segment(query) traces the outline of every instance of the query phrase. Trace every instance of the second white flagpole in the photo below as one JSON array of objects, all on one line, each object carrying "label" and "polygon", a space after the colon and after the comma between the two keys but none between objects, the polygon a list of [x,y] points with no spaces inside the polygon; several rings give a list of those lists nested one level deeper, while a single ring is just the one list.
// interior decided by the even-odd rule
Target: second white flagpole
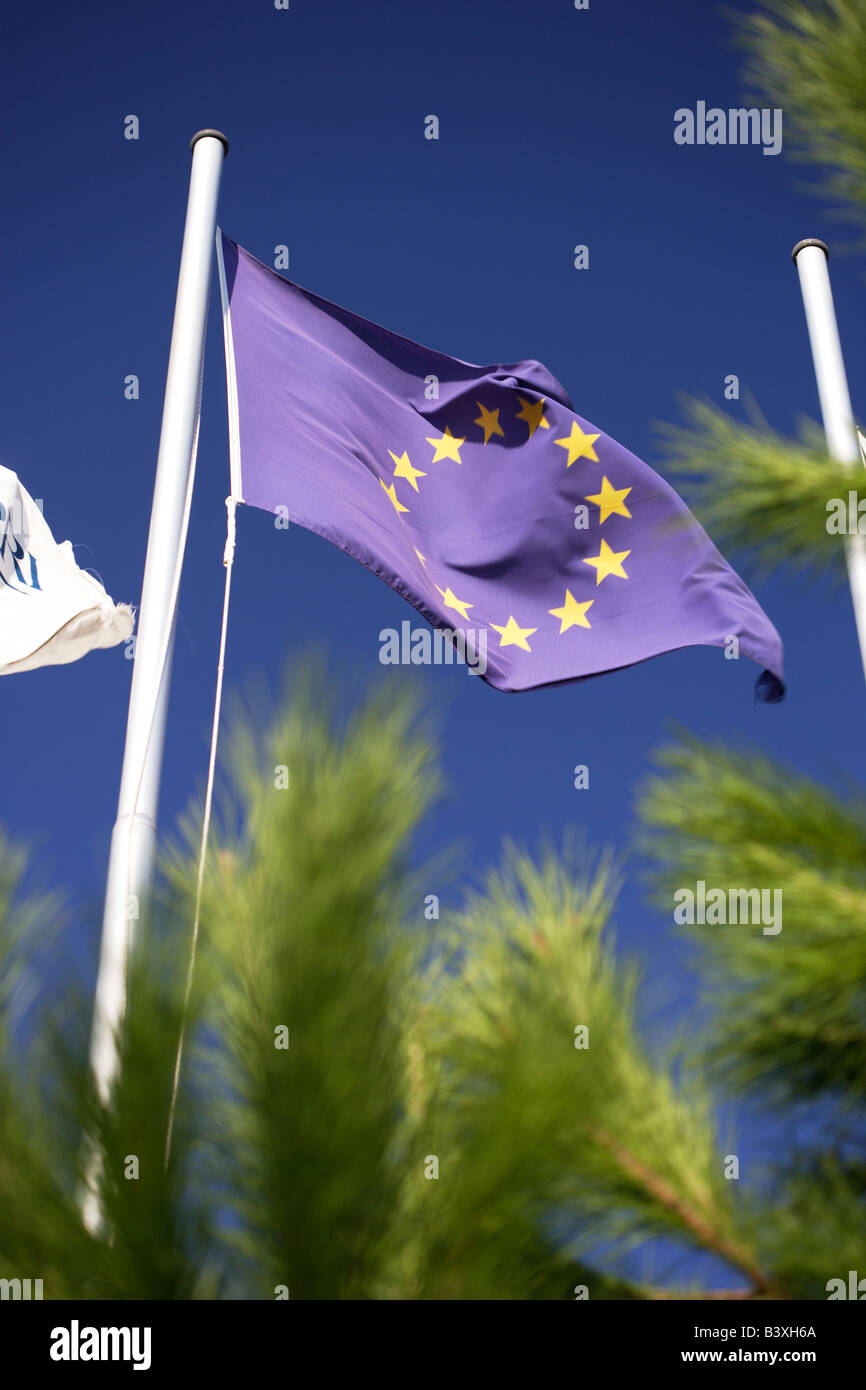
[{"label": "second white flagpole", "polygon": [[[800,281],[828,451],[831,457],[855,470],[861,458],[836,318],[828,267],[829,252],[825,243],[816,239],[805,239],[795,246],[792,255]],[[846,559],[862,664],[866,675],[866,538],[858,533],[847,538]]]},{"label": "second white flagpole", "polygon": [[[201,130],[191,140],[192,164],[137,634],[117,817],[112,834],[90,1047],[90,1063],[99,1099],[107,1105],[119,1067],[119,1032],[125,1012],[127,967],[136,922],[148,899],[155,861],[157,815],[173,645],[177,587],[183,555],[189,491],[197,441],[201,378],[222,165],[229,148],[227,138],[217,130]],[[100,1157],[91,1147],[82,1202],[83,1221],[90,1231],[98,1230],[102,1220],[97,1190]]]}]

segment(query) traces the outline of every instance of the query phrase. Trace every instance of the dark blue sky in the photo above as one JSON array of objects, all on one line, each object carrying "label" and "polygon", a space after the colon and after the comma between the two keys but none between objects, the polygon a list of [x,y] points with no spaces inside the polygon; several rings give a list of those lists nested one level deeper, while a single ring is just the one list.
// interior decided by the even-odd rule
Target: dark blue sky
[{"label": "dark blue sky", "polygon": [[[3,405],[0,458],[40,498],[57,540],[69,537],[118,602],[139,600],[193,132],[214,125],[230,137],[219,215],[226,232],[268,263],[278,242],[289,245],[291,279],[417,341],[477,363],[540,358],[563,383],[579,412],[652,464],[659,458],[652,422],[677,419],[679,392],[722,403],[724,376],[735,372],[775,427],[792,432],[799,414],[817,415],[817,400],[791,246],[805,235],[838,244],[846,229],[800,189],[803,168],[753,147],[678,147],[672,138],[677,107],[740,104],[739,58],[724,7],[687,1],[595,0],[581,13],[567,0],[440,0],[435,6],[398,0],[293,0],[287,13],[269,1],[20,7],[6,19],[3,65]],[[450,797],[429,825],[422,851],[459,839],[467,878],[495,858],[504,833],[531,843],[576,824],[593,844],[627,845],[634,786],[672,722],[735,744],[747,738],[812,774],[857,773],[864,690],[848,594],[780,576],[755,590],[786,643],[789,696],[778,708],[753,703],[754,666],[695,648],[587,683],[507,696],[451,667],[424,672],[426,690],[441,713]],[[131,667],[119,648],[72,665],[3,679],[5,827],[36,846],[48,880],[68,887],[81,910],[65,950],[95,969],[98,914],[116,800]],[[276,683],[286,663],[318,645],[361,680],[380,675],[378,631],[414,614],[394,592],[338,551],[296,527],[276,533],[270,515],[241,508],[228,657],[229,687],[263,671]],[[205,774],[220,617],[228,455],[221,323],[213,290],[198,475],[181,598],[161,808],[161,826],[169,829]],[[650,959],[654,999],[688,1004],[692,990],[671,925],[649,910],[636,883],[622,897],[618,938]],[[830,264],[851,383],[864,377],[862,262],[834,254]],[[589,764],[590,790],[572,789],[574,764]],[[123,400],[126,374],[141,377],[141,401]],[[573,269],[574,244],[590,246],[590,269]],[[141,139],[123,139],[125,115],[140,117]],[[424,117],[439,115],[440,140],[424,140]],[[444,910],[459,901],[460,881],[441,890]]]}]

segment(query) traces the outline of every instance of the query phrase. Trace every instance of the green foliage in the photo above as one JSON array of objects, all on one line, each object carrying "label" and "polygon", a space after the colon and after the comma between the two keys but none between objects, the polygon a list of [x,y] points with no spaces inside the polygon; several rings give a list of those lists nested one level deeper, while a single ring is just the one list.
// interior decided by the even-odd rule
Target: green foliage
[{"label": "green foliage", "polygon": [[233,1208],[255,1267],[254,1296],[272,1298],[275,1285],[288,1285],[292,1298],[367,1297],[382,1261],[401,1174],[391,1152],[401,1104],[405,977],[411,943],[398,932],[409,890],[407,843],[437,786],[430,746],[415,728],[406,698],[382,697],[353,718],[340,738],[332,734],[321,689],[301,693],[263,740],[248,722],[236,731],[232,757],[246,830],[230,844],[217,841],[203,909],[215,987],[208,1015],[213,1041],[207,1060],[220,1085],[201,1086],[213,1133],[221,1135],[225,1200]]},{"label": "green foliage", "polygon": [[[670,469],[685,481],[696,511],[719,545],[750,556],[758,573],[765,575],[782,566],[840,577],[844,574],[844,539],[827,531],[829,499],[847,499],[851,488],[863,492],[861,471],[850,472],[827,456],[823,433],[811,421],[803,421],[798,441],[773,432],[754,410],[753,422],[744,424],[707,402],[685,399],[686,426],[661,425]],[[847,204],[847,216],[863,224],[866,213],[866,0],[768,0],[758,9],[734,16],[739,40],[747,53],[746,74],[755,101],[783,109],[786,145],[792,140],[800,157],[824,169],[825,177],[817,189]]]},{"label": "green foliage", "polygon": [[804,421],[799,443],[773,432],[762,420],[746,425],[708,402],[685,397],[686,426],[660,425],[659,430],[667,449],[669,470],[686,481],[686,491],[703,524],[723,551],[727,546],[750,558],[756,571],[766,575],[782,564],[793,570],[827,574],[837,579],[844,576],[844,537],[827,532],[827,502],[836,497],[848,501],[849,491],[864,483],[860,471],[853,472],[828,457],[822,431],[812,422]]},{"label": "green foliage", "polygon": [[794,1158],[789,1172],[784,1173],[775,1193],[776,1200],[766,1204],[766,1213],[756,1237],[765,1258],[777,1272],[781,1284],[797,1299],[827,1299],[827,1279],[845,1277],[848,1271],[862,1266],[864,1201],[863,1171],[853,1172],[832,1153],[822,1153],[816,1156],[805,1154]]},{"label": "green foliage", "polygon": [[[835,1036],[862,1023],[862,814],[754,762],[732,770],[720,752],[689,746],[647,792],[647,821],[661,870],[758,877],[782,872],[804,886],[785,906],[784,955],[762,939],[726,955],[724,938],[707,945],[716,1034],[661,1056],[651,1049],[636,1018],[641,982],[636,966],[615,956],[612,928],[619,878],[609,857],[546,849],[538,861],[506,844],[501,867],[440,922],[423,918],[424,895],[442,879],[412,869],[412,836],[439,789],[435,750],[410,701],[391,684],[348,719],[329,707],[323,682],[299,687],[269,724],[250,714],[236,722],[220,825],[214,830],[204,889],[200,948],[190,1000],[183,997],[196,879],[197,821],[165,865],[171,893],[136,936],[120,1084],[106,1113],[95,1106],[86,1067],[86,1022],[74,1000],[54,1008],[23,1068],[8,1040],[11,1002],[22,999],[57,905],[20,896],[21,861],[4,848],[0,903],[3,1021],[0,1277],[43,1277],[46,1297],[271,1299],[282,1285],[293,1299],[571,1299],[582,1285],[593,1299],[818,1296],[851,1243],[852,1210],[863,1194],[859,1173],[828,1152],[821,1157],[828,1180],[818,1193],[808,1181],[809,1154],[749,1185],[726,1181],[709,1069],[741,1092],[780,1104],[817,1095],[852,1105],[862,1083],[863,1041]],[[670,1287],[614,1277],[615,1258],[659,1238],[715,1259],[723,1289],[707,1296],[695,1278]],[[87,1132],[100,1142],[105,1233],[88,1236],[77,1214]],[[810,1205],[810,1238],[795,1250],[790,1215],[776,1212],[780,1191]],[[186,1041],[169,1163],[164,1163],[169,1101],[181,1024]],[[817,925],[835,912],[833,968]],[[818,841],[834,845],[833,876]]]},{"label": "green foliage", "polygon": [[[175,1044],[181,1016],[177,985],[179,960],[167,958],[158,936],[142,924],[148,954],[137,953],[130,976],[130,1004],[122,1047],[124,1066],[109,1110],[97,1106],[85,1062],[85,1011],[73,994],[55,1004],[22,1058],[12,1040],[13,1024],[21,1021],[14,1002],[29,978],[31,1000],[36,991],[36,962],[48,954],[58,922],[59,902],[46,896],[23,899],[18,891],[25,858],[0,845],[2,888],[0,895],[0,1031],[3,1041],[0,1082],[0,1277],[43,1279],[45,1298],[190,1298],[209,1248],[202,1225],[191,1239],[198,1215],[180,1187],[187,1137],[181,1124],[172,1164],[164,1171],[165,1122]],[[86,1158],[83,1133],[94,1135],[105,1158],[101,1196],[112,1239],[94,1238],[83,1227],[78,1209]],[[123,1176],[133,1155],[139,1163],[140,1179],[126,1182]],[[191,1000],[187,1026],[194,1022],[195,1004]]]},{"label": "green foliage", "polygon": [[702,971],[715,1022],[711,1053],[729,1084],[787,1102],[818,1096],[862,1103],[866,1085],[866,803],[862,796],[843,802],[826,788],[754,752],[739,754],[686,737],[660,753],[661,774],[648,779],[641,794],[642,844],[651,858],[658,897],[671,911],[673,889],[703,880],[708,886],[777,889],[782,890],[782,932],[769,936],[738,926],[690,928],[707,957]]},{"label": "green foliage", "polygon": [[[696,1076],[677,1085],[670,1064],[652,1059],[634,1024],[635,969],[617,966],[605,934],[617,888],[608,861],[578,873],[568,856],[545,855],[540,866],[508,846],[505,867],[491,876],[447,935],[451,962],[421,1006],[413,1039],[414,1151],[440,1157],[440,1181],[426,1182],[417,1160],[406,1197],[418,1235],[417,1297],[550,1297],[551,1251],[539,1246],[539,1230],[558,1222],[577,1232],[581,1254],[599,1243],[632,1247],[661,1234],[716,1253],[761,1286],[765,1279],[737,1238],[737,1216],[721,1168],[706,1090]],[[592,1297],[608,1296],[592,1275],[588,1280]],[[576,1030],[586,1027],[587,1033],[576,1046]]]},{"label": "green foliage", "polygon": [[748,53],[746,78],[759,97],[784,111],[785,141],[793,139],[800,158],[830,171],[817,190],[847,204],[847,216],[862,225],[866,219],[866,40],[866,3],[862,0],[766,0],[761,9],[737,17],[740,38]]},{"label": "green foliage", "polygon": [[[213,1297],[220,1286],[211,1267],[210,1208],[208,1193],[190,1179],[196,1164],[194,1103],[186,1075],[180,1092],[169,1163],[165,1159],[169,1104],[176,1050],[182,1022],[192,1034],[200,1018],[202,980],[184,1012],[182,992],[185,962],[182,951],[186,923],[176,919],[169,934],[166,919],[141,923],[129,983],[129,1003],[123,1039],[121,1073],[107,1113],[103,1112],[88,1089],[82,1127],[97,1137],[105,1160],[101,1191],[106,1230],[111,1232],[107,1263],[91,1296],[116,1299],[189,1299],[206,1287]],[[82,1095],[84,1084],[73,1069],[67,1095]]]},{"label": "green foliage", "polygon": [[0,1094],[0,1277],[43,1277],[47,1296],[68,1296],[68,1278],[88,1243],[58,1181],[56,1158],[33,1067],[20,1066],[12,1035],[39,993],[35,965],[41,953],[48,950],[55,933],[51,929],[61,912],[60,901],[35,894],[26,900],[18,890],[25,867],[24,854],[4,840],[0,844]]}]

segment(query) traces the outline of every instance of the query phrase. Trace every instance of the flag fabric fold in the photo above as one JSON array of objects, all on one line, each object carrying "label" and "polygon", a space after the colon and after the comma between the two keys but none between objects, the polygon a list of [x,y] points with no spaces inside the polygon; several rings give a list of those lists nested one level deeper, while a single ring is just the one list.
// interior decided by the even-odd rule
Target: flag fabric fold
[{"label": "flag fabric fold", "polygon": [[422,347],[286,281],[220,232],[218,244],[226,345],[233,497],[285,516],[341,548],[398,591],[437,629],[487,635],[486,681],[507,692],[599,675],[689,645],[711,645],[764,666],[755,691],[762,700],[779,700],[784,690],[782,645],[777,632],[746,585],[729,566],[675,491],[646,464],[575,411],[561,384],[536,360],[483,368]]},{"label": "flag fabric fold", "polygon": [[0,676],[76,660],[93,649],[113,646],[129,638],[135,621],[129,605],[115,605],[98,579],[77,566],[70,541],[58,545],[35,502],[12,470],[0,466]]}]

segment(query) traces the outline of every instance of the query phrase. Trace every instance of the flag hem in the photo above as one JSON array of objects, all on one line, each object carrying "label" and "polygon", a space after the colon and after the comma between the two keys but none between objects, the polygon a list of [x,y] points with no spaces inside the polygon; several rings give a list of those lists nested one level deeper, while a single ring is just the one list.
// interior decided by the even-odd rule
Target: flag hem
[{"label": "flag hem", "polygon": [[234,501],[244,503],[243,493],[239,425],[239,411],[236,368],[230,308],[222,246],[222,230],[216,227],[216,246],[223,319],[228,413],[230,470],[230,494]]}]

